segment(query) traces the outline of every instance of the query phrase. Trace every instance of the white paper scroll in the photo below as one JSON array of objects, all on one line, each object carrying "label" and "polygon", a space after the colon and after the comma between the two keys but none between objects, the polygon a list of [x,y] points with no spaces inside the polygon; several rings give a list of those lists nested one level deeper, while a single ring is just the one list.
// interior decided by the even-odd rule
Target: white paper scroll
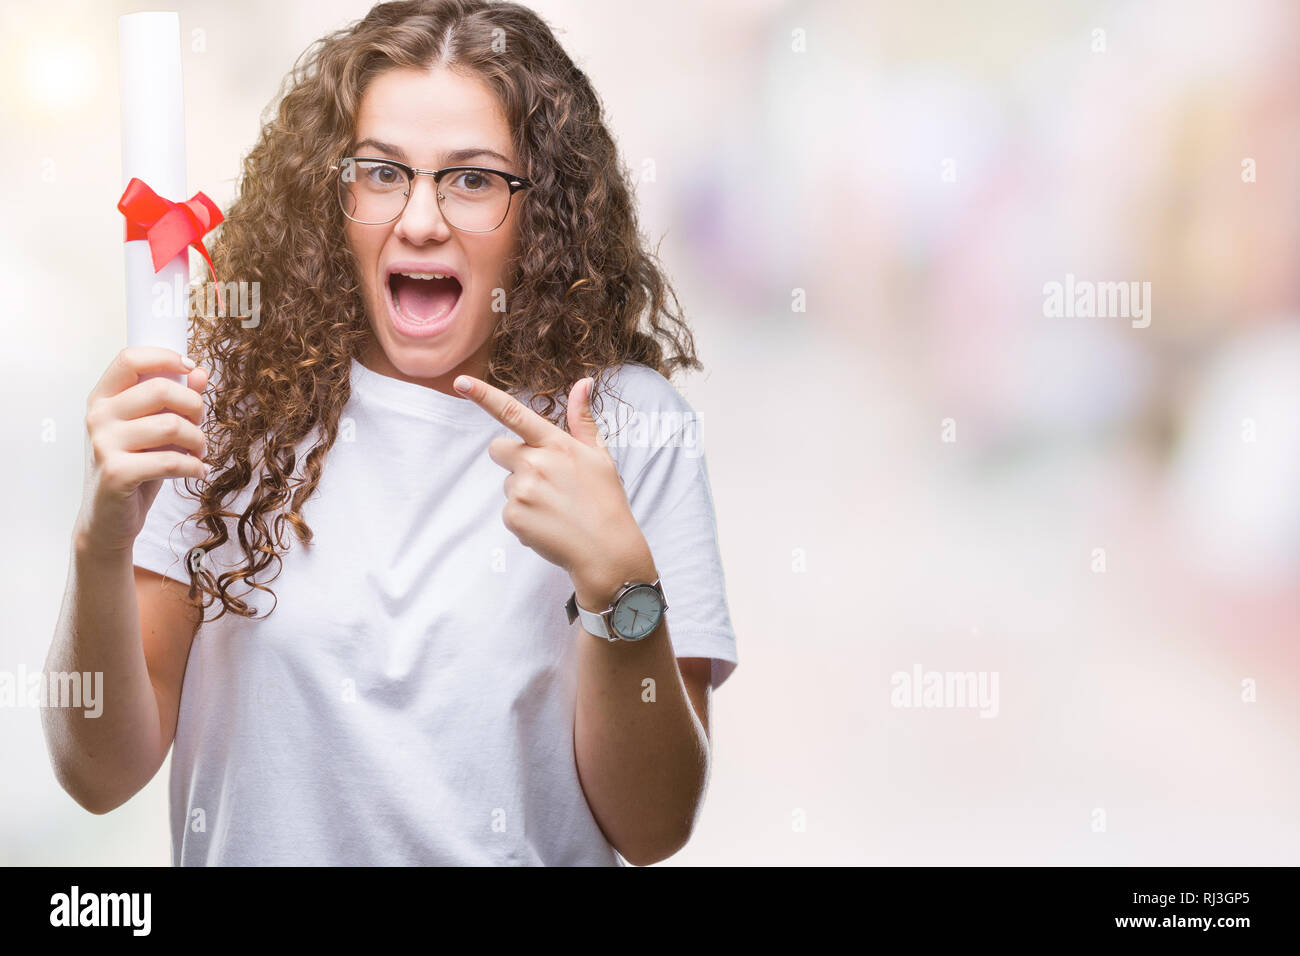
[{"label": "white paper scroll", "polygon": [[[140,178],[160,196],[177,203],[186,200],[185,124],[182,79],[179,14],[172,12],[149,12],[124,15],[119,20],[120,84],[123,159],[122,188],[133,178]],[[188,248],[155,273],[148,243],[140,240],[125,242],[125,282],[129,346],[162,346],[186,355],[189,294]],[[172,378],[184,385],[187,377],[175,374]]]}]

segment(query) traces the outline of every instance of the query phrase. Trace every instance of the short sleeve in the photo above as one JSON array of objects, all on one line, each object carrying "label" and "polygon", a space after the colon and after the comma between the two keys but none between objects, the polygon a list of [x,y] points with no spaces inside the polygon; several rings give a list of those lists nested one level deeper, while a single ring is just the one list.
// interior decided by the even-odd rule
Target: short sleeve
[{"label": "short sleeve", "polygon": [[189,552],[202,538],[196,536],[197,523],[188,519],[198,508],[198,500],[186,491],[183,478],[165,478],[148,512],[143,527],[134,541],[133,561],[135,565],[171,578],[189,586],[190,580],[187,558]]},{"label": "short sleeve", "polygon": [[675,656],[712,659],[712,686],[717,689],[739,664],[729,610],[712,494],[702,442],[699,416],[664,377],[644,366],[623,366],[619,384],[622,410],[616,413],[603,408],[598,412],[609,449],[619,466],[631,509],[649,545],[668,606],[666,618]]}]

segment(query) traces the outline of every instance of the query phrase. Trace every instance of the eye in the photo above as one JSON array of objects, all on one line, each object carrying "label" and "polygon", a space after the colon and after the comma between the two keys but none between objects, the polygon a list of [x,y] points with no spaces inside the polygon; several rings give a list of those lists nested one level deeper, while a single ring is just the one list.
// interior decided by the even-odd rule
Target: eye
[{"label": "eye", "polygon": [[456,187],[469,192],[481,191],[489,187],[489,178],[488,174],[475,170],[462,171],[456,178]]},{"label": "eye", "polygon": [[368,182],[374,186],[389,187],[401,185],[405,178],[401,171],[397,167],[387,164],[375,163],[373,164],[366,164],[365,173]]}]

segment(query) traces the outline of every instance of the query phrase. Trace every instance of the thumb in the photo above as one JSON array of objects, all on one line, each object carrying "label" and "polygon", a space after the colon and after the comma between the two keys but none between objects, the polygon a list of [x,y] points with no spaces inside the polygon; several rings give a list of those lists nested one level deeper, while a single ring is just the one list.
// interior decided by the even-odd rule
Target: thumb
[{"label": "thumb", "polygon": [[567,406],[567,414],[570,433],[581,442],[592,447],[606,447],[592,412],[590,402],[594,381],[589,377],[578,381],[571,390]]}]

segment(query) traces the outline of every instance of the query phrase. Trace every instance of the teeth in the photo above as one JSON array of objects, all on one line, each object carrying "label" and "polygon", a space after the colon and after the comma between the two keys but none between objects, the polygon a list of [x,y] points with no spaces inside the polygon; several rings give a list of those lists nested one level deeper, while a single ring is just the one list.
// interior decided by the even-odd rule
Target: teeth
[{"label": "teeth", "polygon": [[398,274],[409,278],[426,280],[451,278],[450,276],[438,273],[423,273],[399,272]]}]

